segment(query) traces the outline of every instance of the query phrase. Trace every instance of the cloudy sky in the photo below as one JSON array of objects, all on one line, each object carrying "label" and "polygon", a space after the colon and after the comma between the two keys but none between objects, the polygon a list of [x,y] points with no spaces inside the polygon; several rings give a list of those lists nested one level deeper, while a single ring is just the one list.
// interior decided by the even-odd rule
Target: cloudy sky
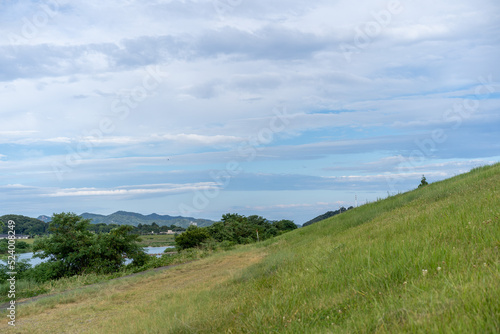
[{"label": "cloudy sky", "polygon": [[431,183],[462,173],[475,167],[500,161],[500,5],[497,0],[388,1],[230,0],[73,1],[65,0],[29,1],[0,1],[0,214],[16,213],[33,217],[65,211],[109,214],[118,210],[220,219],[223,213],[257,214],[270,219],[293,219],[298,225],[324,212],[369,201],[418,186],[423,173]]}]

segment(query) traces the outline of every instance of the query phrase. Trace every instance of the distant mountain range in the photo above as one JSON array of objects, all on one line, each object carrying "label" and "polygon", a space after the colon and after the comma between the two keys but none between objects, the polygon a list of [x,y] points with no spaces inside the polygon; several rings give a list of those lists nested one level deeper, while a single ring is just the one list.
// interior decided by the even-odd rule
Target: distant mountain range
[{"label": "distant mountain range", "polygon": [[41,216],[37,217],[37,219],[47,223],[48,222],[52,221],[51,220],[51,217],[44,215],[39,215]]},{"label": "distant mountain range", "polygon": [[[200,227],[212,225],[214,221],[206,219],[198,219],[190,217],[159,215],[155,213],[148,215],[143,215],[138,213],[122,211],[118,211],[109,215],[104,215],[89,213],[84,213],[80,215],[82,218],[91,219],[91,224],[96,224],[103,223],[107,224],[130,225],[138,226],[140,224],[145,224],[149,225],[154,222],[160,226],[168,226],[175,225],[180,227],[187,228],[191,223],[195,223]],[[36,218],[45,222],[49,222],[52,219],[44,214]]]}]

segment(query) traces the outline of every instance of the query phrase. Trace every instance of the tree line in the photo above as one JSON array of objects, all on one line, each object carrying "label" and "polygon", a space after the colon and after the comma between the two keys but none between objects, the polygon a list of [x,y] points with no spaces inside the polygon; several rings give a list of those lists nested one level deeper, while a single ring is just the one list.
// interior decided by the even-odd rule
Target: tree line
[{"label": "tree line", "polygon": [[[158,227],[160,232],[164,227],[160,227],[155,224],[136,227],[128,225],[111,225],[91,224],[91,219],[85,219],[73,213],[61,213],[52,215],[52,220],[47,225],[46,235],[35,239],[33,246],[34,257],[47,260],[32,268],[26,261],[16,261],[17,279],[31,279],[38,282],[91,273],[104,274],[113,273],[124,269],[125,258],[132,259],[131,263],[126,267],[135,270],[143,270],[154,265],[154,257],[148,256],[139,244],[140,238],[139,232],[144,231],[149,233]],[[190,226],[187,230],[175,238],[177,248],[181,251],[188,248],[197,247],[207,243],[218,243],[226,245],[243,244],[267,239],[298,228],[291,220],[270,221],[260,216],[251,216],[247,217],[236,214],[224,214],[219,222],[207,227]],[[6,273],[13,270],[8,264],[0,264],[0,279],[5,279]],[[174,225],[169,228],[180,230]]]},{"label": "tree line", "polygon": [[[7,234],[7,223],[10,219],[16,222],[16,234],[28,235],[32,237],[37,236],[49,235],[51,232],[49,228],[50,223],[47,223],[35,218],[32,218],[20,215],[5,215],[0,217],[0,222],[4,222],[4,225],[0,224],[0,234]],[[161,232],[166,232],[169,230],[176,232],[182,232],[186,229],[175,225],[167,226],[160,226],[154,222],[151,224],[140,224],[137,226],[132,226],[132,233],[143,234],[151,234],[151,232],[157,234]],[[100,224],[88,224],[86,228],[93,233],[108,233],[122,225],[112,224],[98,223]]]},{"label": "tree line", "polygon": [[270,221],[260,216],[254,215],[247,217],[237,214],[228,213],[223,215],[221,221],[215,223],[206,227],[201,227],[191,226],[183,233],[175,237],[175,241],[179,249],[184,249],[202,246],[203,244],[214,243],[224,243],[225,245],[238,244],[245,244],[267,239],[298,228],[292,221],[288,220]]},{"label": "tree line", "polygon": [[3,227],[0,223],[0,230],[2,234],[7,234],[8,229],[7,227],[7,223],[10,219],[16,222],[16,234],[21,234],[33,236],[36,235],[43,235],[47,233],[49,225],[41,220],[20,215],[5,215],[0,217],[0,222],[4,222]]},{"label": "tree line", "polygon": [[[138,224],[138,226],[128,225],[132,227],[131,232],[139,234],[139,235],[150,234],[152,233],[157,234],[161,232],[167,232],[171,230],[175,232],[182,232],[187,229],[174,225],[168,226],[167,225],[161,226],[154,222],[151,224]],[[124,225],[99,223],[100,224],[92,224],[87,228],[91,231],[95,233],[109,233],[110,231]]]}]

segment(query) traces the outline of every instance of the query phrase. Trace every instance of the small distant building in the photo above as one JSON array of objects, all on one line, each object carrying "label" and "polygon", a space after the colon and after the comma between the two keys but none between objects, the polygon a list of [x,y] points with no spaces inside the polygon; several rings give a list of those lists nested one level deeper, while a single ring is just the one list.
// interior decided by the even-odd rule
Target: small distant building
[{"label": "small distant building", "polygon": [[191,226],[196,226],[197,227],[198,226],[196,222],[192,222],[191,220],[190,225]]},{"label": "small distant building", "polygon": [[[17,234],[19,235],[14,235],[14,239],[29,239],[29,235],[25,235]],[[0,234],[0,239],[9,239],[9,235],[7,234]],[[12,237],[11,238],[12,240]]]},{"label": "small distant building", "polygon": [[160,234],[162,234],[173,235],[177,233],[172,230],[168,230],[167,232],[160,232]]}]

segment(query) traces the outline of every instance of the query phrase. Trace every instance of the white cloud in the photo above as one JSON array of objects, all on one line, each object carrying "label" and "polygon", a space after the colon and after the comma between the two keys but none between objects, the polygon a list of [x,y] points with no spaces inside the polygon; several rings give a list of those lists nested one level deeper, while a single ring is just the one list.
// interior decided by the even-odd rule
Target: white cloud
[{"label": "white cloud", "polygon": [[208,136],[204,135],[192,134],[186,134],[182,133],[180,134],[171,135],[171,134],[160,135],[156,136],[161,139],[170,140],[186,143],[192,143],[208,145],[216,145],[243,142],[244,138],[234,136],[218,135]]},{"label": "white cloud", "polygon": [[325,208],[337,207],[337,206],[345,204],[345,203],[341,201],[336,201],[338,202],[326,202],[306,203],[284,204],[278,204],[267,206],[250,206],[246,208],[251,209],[262,211],[267,211],[275,209],[292,209],[309,208],[313,207],[316,208],[321,207]]},{"label": "white cloud", "polygon": [[[353,182],[382,188],[383,172],[408,174],[409,179],[424,171],[437,178],[469,167],[465,161],[494,161],[498,151],[500,71],[498,60],[500,28],[497,3],[491,0],[402,2],[403,12],[392,15],[380,30],[368,36],[365,28],[388,10],[389,1],[317,1],[293,0],[228,2],[230,7],[217,8],[212,0],[166,1],[59,1],[50,19],[29,31],[28,22],[43,10],[44,3],[1,2],[0,17],[0,87],[2,130],[0,134],[0,185],[38,184],[32,194],[51,193],[45,200],[79,196],[112,198],[170,194],[182,190],[183,185],[210,181],[208,170],[225,170],[227,162],[235,159],[248,174],[233,178],[230,187],[282,187],[296,176],[298,187],[319,187],[326,177],[352,176],[329,180],[328,186]],[[436,128],[445,131],[447,140],[437,144],[414,170],[402,170],[397,161],[419,149],[417,141],[427,140]],[[492,78],[480,100],[480,108],[458,122],[445,114],[474,93],[482,78]],[[290,115],[281,131],[273,132],[272,141],[256,145],[247,143],[270,130],[276,106],[286,106]],[[159,68],[160,83],[148,90],[148,68]],[[136,177],[138,185],[166,181],[177,186],[121,187]],[[349,63],[340,47],[343,42],[356,48]],[[63,181],[55,178],[54,162],[65,168]],[[241,155],[241,145],[255,152]],[[103,131],[102,123],[111,122],[111,130]],[[301,203],[293,199],[286,203]]]},{"label": "white cloud", "polygon": [[130,186],[123,186],[112,189],[82,188],[76,188],[60,189],[50,193],[42,195],[44,197],[81,197],[102,196],[135,197],[154,194],[160,194],[164,195],[171,194],[175,194],[200,190],[216,188],[218,184],[207,182],[203,183],[189,184],[160,184],[152,185]]},{"label": "white cloud", "polygon": [[35,187],[29,186],[28,186],[20,184],[8,184],[6,185],[1,185],[0,188],[9,189],[32,189]]}]

